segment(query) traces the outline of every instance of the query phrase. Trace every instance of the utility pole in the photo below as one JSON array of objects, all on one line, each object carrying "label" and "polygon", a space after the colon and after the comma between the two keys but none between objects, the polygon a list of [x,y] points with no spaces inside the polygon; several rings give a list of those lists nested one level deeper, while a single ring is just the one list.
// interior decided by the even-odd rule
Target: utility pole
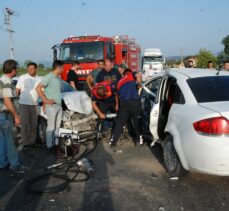
[{"label": "utility pole", "polygon": [[9,42],[10,50],[10,59],[13,59],[14,55],[13,40],[13,33],[15,32],[12,27],[12,16],[19,16],[17,15],[19,14],[14,11],[8,8],[5,8],[4,12],[5,18],[5,22],[4,20],[6,27],[6,31],[9,32],[9,40],[10,44]]},{"label": "utility pole", "polygon": [[180,61],[182,65],[183,62],[183,48],[181,48],[180,51]]}]

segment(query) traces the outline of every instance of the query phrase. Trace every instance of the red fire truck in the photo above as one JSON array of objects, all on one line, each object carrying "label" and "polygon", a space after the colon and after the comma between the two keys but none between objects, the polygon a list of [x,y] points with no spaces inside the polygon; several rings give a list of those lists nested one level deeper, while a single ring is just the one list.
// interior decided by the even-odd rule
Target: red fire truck
[{"label": "red fire truck", "polygon": [[[76,60],[80,62],[81,69],[77,71],[77,73],[81,82],[85,81],[86,77],[91,71],[97,67],[97,61],[100,60],[111,59],[115,62],[113,63],[118,65],[124,62],[128,67],[134,71],[140,71],[141,67],[141,50],[139,45],[135,43],[135,39],[124,36],[104,37],[97,35],[93,36],[86,36],[70,37],[66,39],[59,45],[53,46],[54,59],[61,59],[64,63],[64,70],[61,76],[63,80],[66,80],[68,72],[71,66],[72,61]],[[59,57],[58,54],[58,49],[59,51]]]}]

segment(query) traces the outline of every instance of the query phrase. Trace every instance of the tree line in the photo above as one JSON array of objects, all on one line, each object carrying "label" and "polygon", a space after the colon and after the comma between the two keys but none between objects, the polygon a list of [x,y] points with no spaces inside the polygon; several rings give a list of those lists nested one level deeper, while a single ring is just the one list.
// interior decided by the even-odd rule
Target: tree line
[{"label": "tree line", "polygon": [[167,61],[166,64],[168,66],[173,67],[181,65],[181,62],[183,62],[183,66],[187,66],[189,60],[191,59],[195,61],[195,66],[199,68],[207,68],[208,61],[212,61],[216,68],[220,68],[224,61],[228,61],[229,59],[229,35],[227,35],[227,36],[223,38],[221,42],[224,46],[224,50],[217,55],[215,55],[210,51],[206,49],[200,49],[198,53],[195,55],[191,55],[184,57],[183,61],[178,61],[178,60],[175,59]]}]

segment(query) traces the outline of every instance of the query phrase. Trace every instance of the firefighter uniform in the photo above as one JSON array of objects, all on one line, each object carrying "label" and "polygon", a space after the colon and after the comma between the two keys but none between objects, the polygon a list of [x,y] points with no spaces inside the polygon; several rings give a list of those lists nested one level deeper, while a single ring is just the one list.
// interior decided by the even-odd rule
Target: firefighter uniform
[{"label": "firefighter uniform", "polygon": [[135,133],[135,140],[136,142],[140,141],[140,136],[138,122],[138,117],[141,113],[141,103],[140,98],[138,94],[136,82],[136,78],[132,72],[128,71],[123,76],[120,80],[117,85],[117,93],[119,97],[119,109],[117,119],[115,123],[115,127],[114,130],[110,144],[112,145],[110,146],[115,146],[123,130],[124,125],[126,124],[129,119],[131,120]]},{"label": "firefighter uniform", "polygon": [[[106,114],[107,112],[116,113],[115,108],[115,96],[114,94],[115,90],[115,86],[112,82],[108,81],[104,81],[99,83],[98,83],[93,87],[92,92],[92,101],[96,103],[102,113]],[[102,86],[105,87],[106,91],[106,96],[102,97],[98,96],[97,91],[98,88]],[[110,127],[110,124],[106,122],[108,120],[105,120],[106,124],[102,126],[102,130],[105,130],[108,129],[104,127]]]}]

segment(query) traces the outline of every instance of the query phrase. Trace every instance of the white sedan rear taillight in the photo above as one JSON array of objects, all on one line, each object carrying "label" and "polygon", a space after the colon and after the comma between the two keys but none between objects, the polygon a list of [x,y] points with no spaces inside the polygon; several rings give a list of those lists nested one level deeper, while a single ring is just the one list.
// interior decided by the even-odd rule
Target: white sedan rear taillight
[{"label": "white sedan rear taillight", "polygon": [[198,132],[202,134],[211,135],[229,135],[229,120],[224,117],[216,117],[212,118],[201,120],[197,122],[193,123],[194,129]]}]

